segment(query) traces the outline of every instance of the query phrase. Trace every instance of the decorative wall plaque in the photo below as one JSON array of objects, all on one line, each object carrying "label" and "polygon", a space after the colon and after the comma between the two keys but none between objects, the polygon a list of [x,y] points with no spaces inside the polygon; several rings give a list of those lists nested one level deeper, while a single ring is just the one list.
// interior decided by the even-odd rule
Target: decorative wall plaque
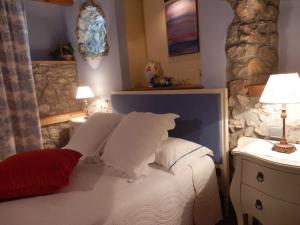
[{"label": "decorative wall plaque", "polygon": [[107,40],[107,36],[106,21],[104,13],[100,6],[96,4],[93,0],[89,0],[84,3],[81,6],[77,24],[77,38],[79,46],[79,50],[84,60],[95,60],[101,58],[101,56],[107,55],[109,50],[109,46]]}]

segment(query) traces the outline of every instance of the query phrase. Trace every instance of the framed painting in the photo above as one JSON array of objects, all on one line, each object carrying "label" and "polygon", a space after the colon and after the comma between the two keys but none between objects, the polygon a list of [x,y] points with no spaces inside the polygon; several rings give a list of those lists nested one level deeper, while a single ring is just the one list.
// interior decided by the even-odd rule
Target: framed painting
[{"label": "framed painting", "polygon": [[182,55],[186,54],[190,54],[199,52],[199,42],[198,19],[197,0],[165,0],[165,11],[167,32],[168,46],[169,55],[170,57]]}]

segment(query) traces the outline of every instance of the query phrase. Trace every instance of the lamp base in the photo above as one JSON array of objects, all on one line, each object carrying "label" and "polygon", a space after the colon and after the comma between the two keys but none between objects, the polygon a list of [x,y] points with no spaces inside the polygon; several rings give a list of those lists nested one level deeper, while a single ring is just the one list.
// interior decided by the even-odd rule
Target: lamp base
[{"label": "lamp base", "polygon": [[86,99],[84,99],[84,112],[86,113],[86,117],[89,116],[88,107],[88,100]]},{"label": "lamp base", "polygon": [[296,147],[294,145],[287,143],[286,139],[281,139],[279,143],[275,143],[272,148],[273,151],[277,151],[277,152],[289,154],[296,151]]}]

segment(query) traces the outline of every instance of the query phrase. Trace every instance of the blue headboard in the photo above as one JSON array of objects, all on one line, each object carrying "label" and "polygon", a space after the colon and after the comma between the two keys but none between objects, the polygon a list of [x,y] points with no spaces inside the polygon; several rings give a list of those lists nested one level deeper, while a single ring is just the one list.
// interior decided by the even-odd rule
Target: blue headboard
[{"label": "blue headboard", "polygon": [[133,111],[142,112],[165,113],[169,113],[171,112],[180,115],[180,118],[176,120],[176,128],[168,133],[173,137],[179,137],[188,140],[190,140],[208,147],[214,151],[214,161],[218,164],[222,164],[222,156],[224,156],[226,145],[225,131],[226,127],[227,106],[223,101],[227,101],[227,89],[191,89],[189,90],[178,90],[156,91],[129,91],[113,93],[111,97],[113,112],[128,113]]}]

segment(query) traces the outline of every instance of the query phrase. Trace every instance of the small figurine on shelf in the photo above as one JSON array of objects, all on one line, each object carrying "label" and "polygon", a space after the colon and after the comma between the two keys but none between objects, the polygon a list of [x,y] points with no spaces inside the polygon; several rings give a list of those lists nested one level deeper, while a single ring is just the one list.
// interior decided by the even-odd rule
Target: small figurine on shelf
[{"label": "small figurine on shelf", "polygon": [[157,75],[153,75],[150,79],[149,83],[148,81],[149,87],[153,87],[153,88],[157,87],[158,79],[159,81],[159,76]]},{"label": "small figurine on shelf", "polygon": [[145,77],[147,82],[150,88],[151,87],[155,87],[153,86],[154,82],[153,81],[161,77],[162,75],[162,70],[159,63],[153,60],[149,60],[146,64],[145,69]]},{"label": "small figurine on shelf", "polygon": [[73,49],[71,43],[67,42],[69,43],[64,43],[59,45],[51,54],[55,59],[60,60],[58,59],[67,60],[72,60],[74,59],[73,54]]},{"label": "small figurine on shelf", "polygon": [[189,83],[188,79],[181,79],[175,78],[171,76],[165,76],[163,75],[163,71],[159,63],[155,61],[151,60],[149,60],[146,65],[145,68],[145,77],[150,88],[157,88],[174,87],[178,87],[182,86],[189,85]]},{"label": "small figurine on shelf", "polygon": [[159,81],[161,87],[169,87],[173,86],[174,80],[174,78],[172,77],[165,76],[163,77],[162,77]]},{"label": "small figurine on shelf", "polygon": [[169,87],[173,86],[174,78],[170,77],[160,77],[156,75],[154,75],[151,79],[150,81],[151,87],[157,88],[158,87]]}]

